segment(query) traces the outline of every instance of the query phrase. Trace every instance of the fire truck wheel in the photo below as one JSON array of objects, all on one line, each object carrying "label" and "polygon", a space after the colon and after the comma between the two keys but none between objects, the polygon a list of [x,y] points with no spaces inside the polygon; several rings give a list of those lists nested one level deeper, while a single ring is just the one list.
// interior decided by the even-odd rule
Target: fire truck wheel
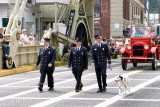
[{"label": "fire truck wheel", "polygon": [[137,67],[137,63],[133,63],[133,66],[136,67]]},{"label": "fire truck wheel", "polygon": [[156,53],[152,55],[152,58],[155,58],[153,59],[152,60],[152,70],[156,70],[157,64],[157,62]]},{"label": "fire truck wheel", "polygon": [[[122,67],[123,70],[126,70],[127,66],[127,61],[125,59],[121,59]],[[122,53],[122,57],[125,57],[124,53],[123,55]]]}]

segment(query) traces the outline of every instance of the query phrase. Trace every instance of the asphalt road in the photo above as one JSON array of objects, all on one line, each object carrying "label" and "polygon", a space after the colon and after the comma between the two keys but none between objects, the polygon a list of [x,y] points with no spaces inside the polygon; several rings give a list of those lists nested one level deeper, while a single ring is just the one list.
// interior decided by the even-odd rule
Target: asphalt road
[{"label": "asphalt road", "polygon": [[[107,68],[107,73],[108,77],[107,82],[108,84],[107,91],[103,93],[96,93],[98,88],[96,80],[95,70],[90,65],[88,70],[84,72],[82,78],[82,82],[84,86],[82,91],[78,93],[74,93],[75,84],[75,80],[73,75],[71,71],[65,66],[61,67],[57,67],[54,73],[55,86],[55,90],[51,92],[47,91],[48,89],[46,82],[42,93],[39,92],[37,88],[37,84],[39,80],[39,75],[40,77],[39,71],[34,71],[2,77],[0,77],[0,107],[95,107],[107,107],[105,106],[112,107],[160,107],[160,63],[157,69],[153,71],[151,68],[151,64],[138,64],[138,67],[134,68],[132,64],[128,64],[128,67],[126,71],[122,71],[120,59],[113,59],[112,62],[112,71]],[[127,93],[126,95],[118,95],[118,86],[114,78],[118,75],[128,75],[131,79],[130,78],[131,84],[131,93]]]}]

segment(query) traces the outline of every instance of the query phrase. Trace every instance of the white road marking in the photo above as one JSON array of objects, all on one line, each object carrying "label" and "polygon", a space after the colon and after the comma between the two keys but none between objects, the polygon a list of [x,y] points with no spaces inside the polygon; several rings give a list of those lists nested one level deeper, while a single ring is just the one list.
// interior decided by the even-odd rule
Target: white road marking
[{"label": "white road marking", "polygon": [[[42,107],[47,106],[54,103],[62,100],[79,94],[82,92],[78,93],[76,93],[73,91],[71,92],[67,93],[63,95],[56,97],[46,101],[44,101],[40,103],[30,106],[31,107]],[[151,67],[145,67],[145,68],[138,70],[123,74],[126,76],[127,76],[131,75],[136,74],[143,71],[144,69],[148,69]],[[97,87],[97,84],[94,84],[83,88],[84,91],[87,91]],[[106,83],[109,83],[115,81],[115,79],[116,77],[106,80],[109,81]]]},{"label": "white road marking", "polygon": [[[20,81],[7,84],[1,85],[0,86],[1,87],[7,87],[8,86],[17,84],[27,82],[36,80],[40,78],[41,77],[38,77],[30,79]],[[69,71],[62,72],[53,74],[54,76],[64,74],[69,72],[70,70],[70,74],[71,73],[70,69]]]},{"label": "white road marking", "polygon": [[[14,94],[7,96],[1,98],[0,101],[6,100],[7,99],[11,99],[22,95],[36,91],[38,91],[38,89],[36,88],[32,89],[26,91],[23,91],[19,93]],[[70,78],[72,79],[65,80],[61,82],[55,83],[55,85],[59,85],[65,83],[70,82],[76,79],[74,78]],[[95,75],[95,73],[91,73],[89,74],[84,76],[81,78],[88,77],[94,75]],[[47,86],[44,86],[44,88],[47,88]],[[68,73],[68,72],[67,71],[67,73]]]},{"label": "white road marking", "polygon": [[141,101],[154,102],[152,101],[160,102],[160,99],[119,99],[122,101]]},{"label": "white road marking", "polygon": [[[113,97],[95,106],[96,107],[105,107],[110,105],[121,99],[125,97],[126,96],[121,96],[117,95]],[[136,91],[137,91],[150,84],[160,79],[160,75],[147,81],[138,85],[131,89],[131,93],[130,94],[135,92]]]},{"label": "white road marking", "polygon": [[[65,98],[68,100],[100,100],[104,101],[105,100],[109,100],[109,98]],[[149,102],[158,101],[159,103],[160,99],[120,99],[120,101],[145,101]],[[23,99],[23,98],[22,97],[22,99]]]},{"label": "white road marking", "polygon": [[108,99],[105,98],[65,98],[68,100],[102,100],[103,101]]},{"label": "white road marking", "polygon": [[155,90],[160,90],[160,87],[145,87],[142,89],[146,89]]}]

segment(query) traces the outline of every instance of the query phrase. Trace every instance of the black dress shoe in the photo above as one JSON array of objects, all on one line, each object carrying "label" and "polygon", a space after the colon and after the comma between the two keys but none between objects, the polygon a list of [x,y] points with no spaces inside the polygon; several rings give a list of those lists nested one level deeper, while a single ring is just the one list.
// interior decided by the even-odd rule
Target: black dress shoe
[{"label": "black dress shoe", "polygon": [[83,85],[81,85],[80,90],[81,91],[83,87]]},{"label": "black dress shoe", "polygon": [[79,92],[81,90],[76,89],[75,92]]},{"label": "black dress shoe", "polygon": [[106,86],[103,87],[103,92],[106,92]]},{"label": "black dress shoe", "polygon": [[99,89],[97,92],[98,93],[102,92],[103,91]]},{"label": "black dress shoe", "polygon": [[44,89],[40,86],[39,85],[38,89],[41,93],[43,90]]},{"label": "black dress shoe", "polygon": [[53,88],[49,88],[48,91],[53,91],[55,89]]}]

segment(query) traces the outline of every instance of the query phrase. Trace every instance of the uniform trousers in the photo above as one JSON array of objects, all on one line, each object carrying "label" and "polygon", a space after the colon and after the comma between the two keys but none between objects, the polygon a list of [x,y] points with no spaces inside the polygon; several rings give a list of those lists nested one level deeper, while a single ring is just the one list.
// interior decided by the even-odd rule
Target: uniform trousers
[{"label": "uniform trousers", "polygon": [[[103,87],[107,86],[106,79],[107,78],[106,71],[106,67],[101,68],[95,67],[96,74],[98,85],[100,90],[102,90],[102,85],[101,80],[103,82]],[[101,78],[102,78],[103,79],[101,79]]]},{"label": "uniform trousers", "polygon": [[48,87],[53,88],[54,87],[54,83],[53,72],[55,71],[47,70],[40,70],[40,75],[41,73],[40,79],[39,86],[43,87],[44,81],[45,83],[46,73],[47,75],[48,79],[47,77],[48,81]]},{"label": "uniform trousers", "polygon": [[82,81],[81,83],[81,79],[83,71],[74,71],[72,72],[75,77],[76,81],[77,81],[75,89],[78,90],[83,86]]}]

